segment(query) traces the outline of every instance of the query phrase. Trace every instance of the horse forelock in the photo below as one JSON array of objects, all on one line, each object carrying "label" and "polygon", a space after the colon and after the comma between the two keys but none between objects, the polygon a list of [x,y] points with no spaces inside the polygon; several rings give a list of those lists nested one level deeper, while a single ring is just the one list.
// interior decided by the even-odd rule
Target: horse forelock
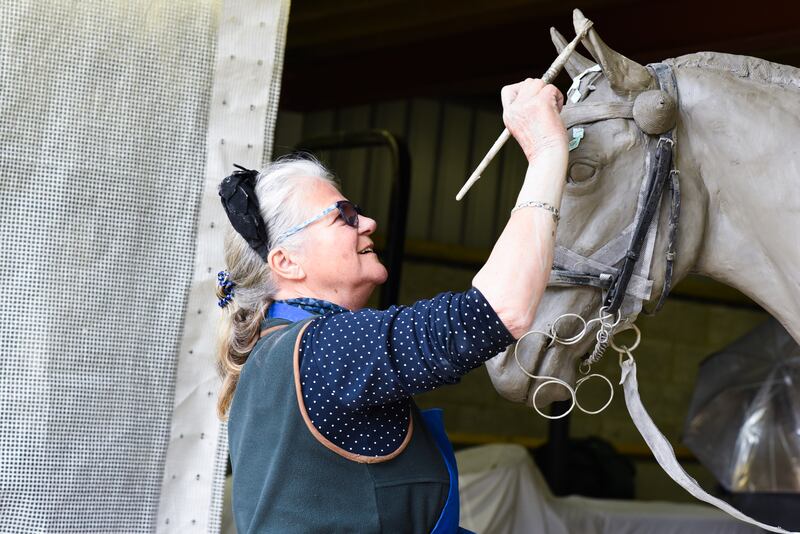
[{"label": "horse forelock", "polygon": [[800,90],[800,69],[790,66],[776,63],[754,57],[714,52],[699,52],[665,60],[664,62],[675,68],[694,68],[719,71],[732,74],[738,77],[760,82],[766,84],[792,88]]}]

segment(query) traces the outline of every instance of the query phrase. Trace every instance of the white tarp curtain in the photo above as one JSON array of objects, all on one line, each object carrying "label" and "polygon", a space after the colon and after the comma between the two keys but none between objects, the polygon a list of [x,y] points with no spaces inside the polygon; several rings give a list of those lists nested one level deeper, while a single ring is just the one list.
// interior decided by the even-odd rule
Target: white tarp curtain
[{"label": "white tarp curtain", "polygon": [[459,488],[461,500],[461,526],[482,534],[574,534],[758,534],[760,529],[736,520],[709,506],[694,504],[593,499],[573,496],[561,498],[552,495],[543,477],[524,448],[517,445],[496,444],[467,449],[456,452],[459,471]]},{"label": "white tarp curtain", "polygon": [[227,446],[224,430],[213,414],[218,384],[213,366],[214,336],[218,314],[213,293],[216,271],[222,268],[221,247],[224,218],[215,187],[234,162],[257,167],[270,155],[289,0],[159,0],[147,2],[96,0],[84,2],[17,0],[0,4],[0,290],[4,298],[0,311],[0,407],[0,530],[11,532],[218,532]]}]

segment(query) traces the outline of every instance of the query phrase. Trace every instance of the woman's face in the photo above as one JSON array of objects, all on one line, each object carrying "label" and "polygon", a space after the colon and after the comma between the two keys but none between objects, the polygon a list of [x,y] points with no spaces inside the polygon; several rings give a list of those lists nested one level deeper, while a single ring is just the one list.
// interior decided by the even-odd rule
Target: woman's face
[{"label": "woman's face", "polygon": [[[363,307],[376,286],[383,283],[389,274],[380,262],[374,250],[374,244],[370,236],[376,229],[376,221],[364,215],[359,216],[358,229],[346,224],[337,208],[303,230],[305,236],[299,262],[306,274],[305,285],[319,295],[327,295],[328,299],[351,309]],[[336,202],[347,199],[330,184],[317,180],[310,182],[306,198],[309,205],[309,216],[315,215]]]}]

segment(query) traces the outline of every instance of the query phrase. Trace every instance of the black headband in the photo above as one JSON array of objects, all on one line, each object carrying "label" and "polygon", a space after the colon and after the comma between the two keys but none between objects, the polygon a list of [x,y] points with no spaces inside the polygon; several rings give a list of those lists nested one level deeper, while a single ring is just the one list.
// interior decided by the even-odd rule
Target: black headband
[{"label": "black headband", "polygon": [[260,212],[258,199],[255,193],[255,187],[258,171],[247,169],[238,165],[234,164],[239,170],[235,171],[224,179],[219,186],[219,192],[223,206],[233,227],[266,262],[268,251],[268,233]]}]

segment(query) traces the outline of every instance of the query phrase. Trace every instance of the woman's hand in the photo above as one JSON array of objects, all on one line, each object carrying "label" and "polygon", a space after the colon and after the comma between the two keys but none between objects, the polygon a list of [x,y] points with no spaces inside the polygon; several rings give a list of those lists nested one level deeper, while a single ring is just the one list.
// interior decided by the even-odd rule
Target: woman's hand
[{"label": "woman's hand", "polygon": [[[473,279],[473,285],[480,290],[511,334],[518,339],[527,332],[534,318],[538,305],[547,285],[552,264],[555,238],[555,224],[551,213],[539,208],[529,208],[514,212],[494,247],[486,263]],[[553,85],[545,85],[541,80],[528,79],[520,83],[502,88],[505,124],[522,148],[530,164],[516,203],[532,201],[544,202],[559,209],[563,194],[568,156],[567,134],[559,114],[563,103],[563,96]]]},{"label": "woman's hand", "polygon": [[563,105],[563,95],[554,85],[546,85],[540,79],[529,79],[519,83],[503,87],[501,94],[503,109],[503,118],[505,125],[521,146],[529,162],[545,157],[554,157],[565,161],[568,156],[568,145],[566,131],[560,117],[560,112]]}]

